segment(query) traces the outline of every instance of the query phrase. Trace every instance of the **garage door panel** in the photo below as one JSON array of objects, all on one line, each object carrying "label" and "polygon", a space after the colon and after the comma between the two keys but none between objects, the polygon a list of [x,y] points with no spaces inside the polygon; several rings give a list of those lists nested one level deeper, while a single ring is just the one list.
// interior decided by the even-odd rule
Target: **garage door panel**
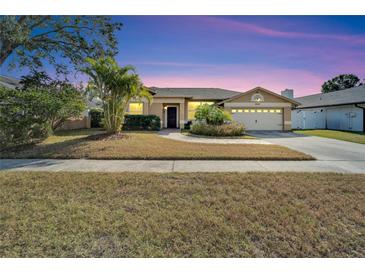
[{"label": "garage door panel", "polygon": [[244,124],[247,131],[248,130],[283,130],[283,116],[282,112],[278,113],[265,112],[237,112],[232,114],[232,118],[236,121]]}]

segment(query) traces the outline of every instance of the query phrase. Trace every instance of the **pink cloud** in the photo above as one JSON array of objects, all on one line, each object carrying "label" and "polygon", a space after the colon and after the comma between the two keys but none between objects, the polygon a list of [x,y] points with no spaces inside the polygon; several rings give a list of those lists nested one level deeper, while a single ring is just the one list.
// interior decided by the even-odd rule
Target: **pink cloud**
[{"label": "pink cloud", "polygon": [[134,65],[138,65],[157,66],[178,67],[185,67],[204,68],[217,68],[220,66],[213,64],[196,63],[182,62],[175,62],[155,61],[132,61],[130,62],[123,62],[126,63],[130,63]]},{"label": "pink cloud", "polygon": [[240,21],[233,20],[224,18],[212,17],[199,17],[199,20],[209,25],[209,27],[213,26],[217,28],[222,28],[225,30],[229,29],[230,30],[252,32],[260,35],[273,37],[292,38],[320,39],[326,39],[335,40],[354,43],[359,44],[365,44],[365,39],[363,36],[347,35],[340,35],[321,33],[323,34],[316,33],[302,32],[282,31],[256,25]]},{"label": "pink cloud", "polygon": [[149,86],[166,87],[210,87],[230,89],[243,92],[257,86],[261,86],[278,93],[286,88],[293,88],[297,97],[320,92],[320,85],[326,80],[320,76],[304,70],[267,68],[267,67],[246,68],[234,66],[236,68],[226,69],[224,74],[213,73],[184,75],[165,75],[143,76],[142,78],[145,84]]}]

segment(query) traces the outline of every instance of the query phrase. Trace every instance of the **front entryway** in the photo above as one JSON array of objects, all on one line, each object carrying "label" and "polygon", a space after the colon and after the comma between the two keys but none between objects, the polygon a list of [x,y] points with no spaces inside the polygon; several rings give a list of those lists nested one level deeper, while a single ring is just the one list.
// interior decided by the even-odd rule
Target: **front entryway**
[{"label": "front entryway", "polygon": [[177,107],[173,107],[175,106],[171,107],[167,107],[167,128],[177,128]]}]

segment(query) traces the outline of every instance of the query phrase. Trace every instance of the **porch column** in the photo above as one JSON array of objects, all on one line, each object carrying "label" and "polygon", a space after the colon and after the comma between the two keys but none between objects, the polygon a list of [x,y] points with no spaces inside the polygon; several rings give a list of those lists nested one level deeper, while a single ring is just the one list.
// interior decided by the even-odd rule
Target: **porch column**
[{"label": "porch column", "polygon": [[185,118],[185,102],[183,102],[179,104],[179,125],[180,129],[183,129],[184,128]]}]

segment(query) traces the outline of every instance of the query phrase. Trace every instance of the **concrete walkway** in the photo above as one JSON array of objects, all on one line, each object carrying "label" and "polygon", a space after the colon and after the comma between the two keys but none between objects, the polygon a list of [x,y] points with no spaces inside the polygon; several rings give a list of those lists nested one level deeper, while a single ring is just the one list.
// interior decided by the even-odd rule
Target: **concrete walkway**
[{"label": "concrete walkway", "polygon": [[217,138],[201,137],[197,137],[181,134],[180,130],[170,129],[164,129],[159,132],[159,135],[162,137],[179,141],[189,142],[200,143],[223,144],[271,144],[271,143],[265,140],[255,139],[250,139],[228,138]]},{"label": "concrete walkway", "polygon": [[155,172],[161,173],[170,172],[247,172],[251,171],[268,172],[290,171],[293,172],[328,172],[351,173],[361,173],[365,174],[365,161],[351,161],[341,160],[335,161],[331,160],[303,161],[226,161],[180,160],[87,160],[83,159],[67,160],[43,159],[2,159],[0,162],[0,170],[13,171],[43,171],[56,172],[63,171],[70,172],[74,171],[89,172]]}]

